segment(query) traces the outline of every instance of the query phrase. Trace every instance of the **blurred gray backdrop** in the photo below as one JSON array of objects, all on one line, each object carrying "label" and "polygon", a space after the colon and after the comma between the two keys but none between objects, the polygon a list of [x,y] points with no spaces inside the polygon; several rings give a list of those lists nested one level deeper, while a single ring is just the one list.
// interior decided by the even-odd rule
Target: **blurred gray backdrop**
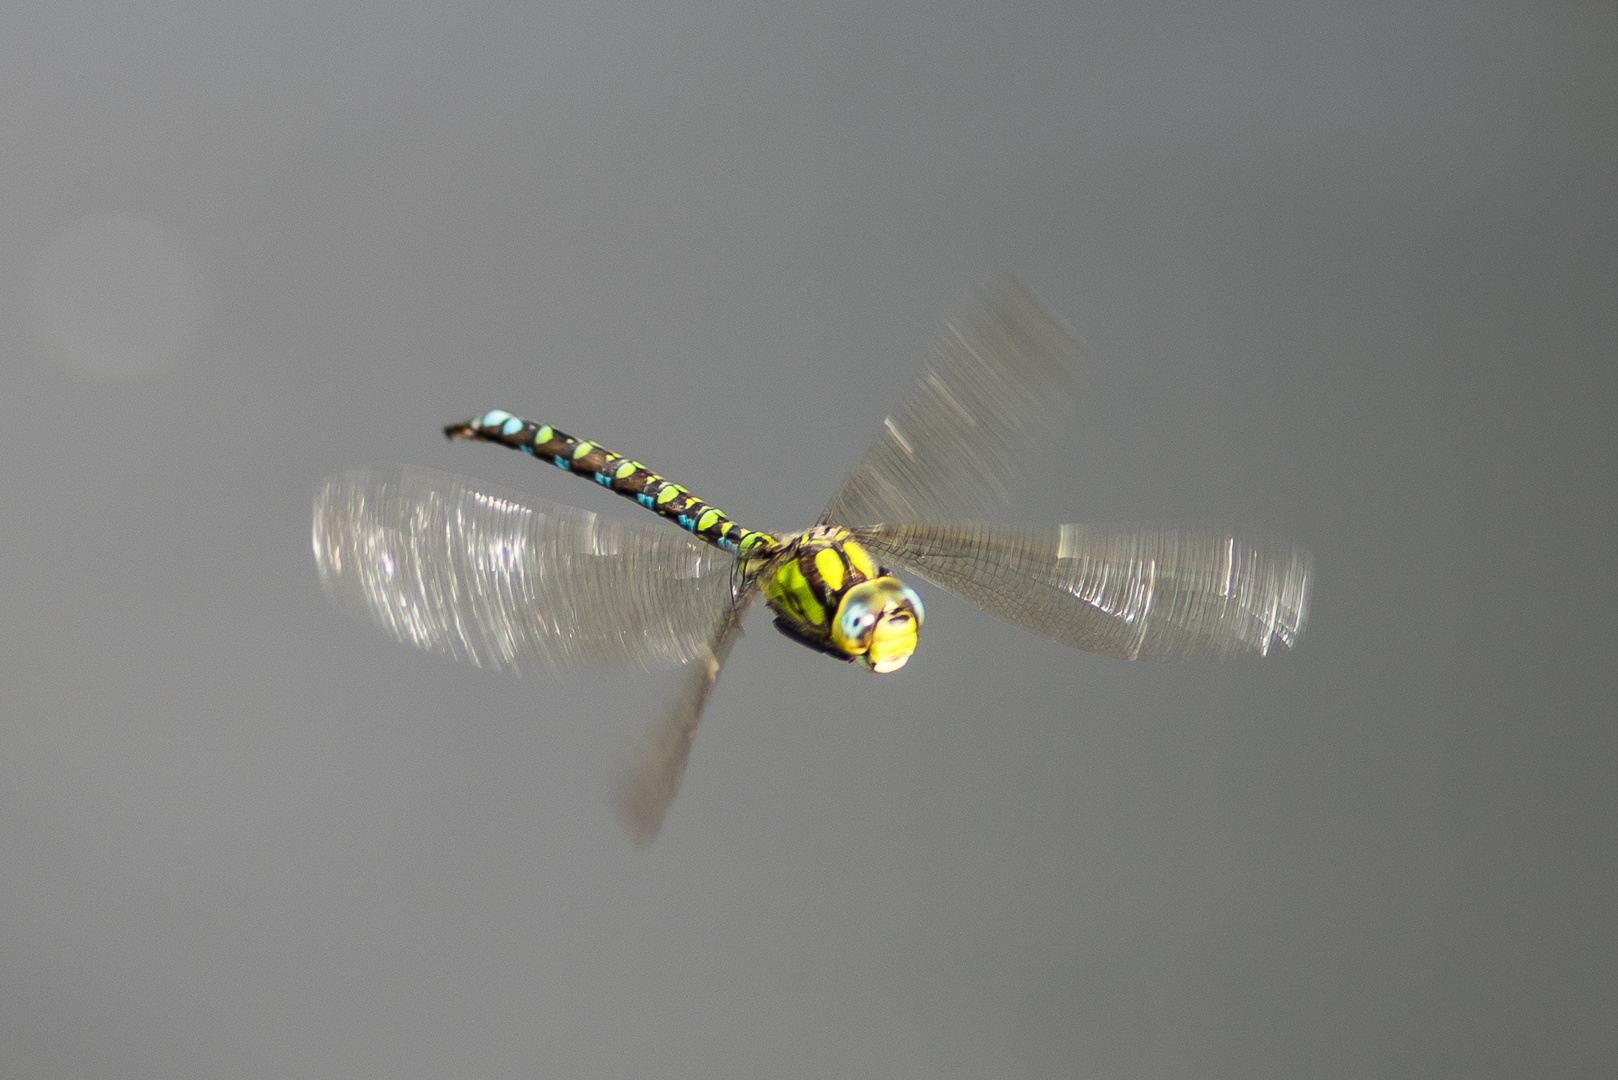
[{"label": "blurred gray backdrop", "polygon": [[[226,5],[52,1],[7,4],[0,27],[0,1075],[10,1078],[1612,1077],[1618,1065],[1618,735],[1614,718],[1614,409],[1618,396],[1618,10],[1606,3],[582,3]],[[807,654],[755,619],[710,707],[681,799],[651,852],[631,850],[608,809],[608,779],[668,683],[653,676],[554,685],[492,676],[395,645],[325,605],[308,550],[311,493],[336,468],[389,460],[448,469],[616,515],[635,508],[509,452],[444,442],[438,426],[499,405],[637,456],[760,529],[807,525],[873,434],[953,305],[1004,268],[1020,274],[1097,355],[1093,402],[1015,505],[1033,521],[1232,518],[1294,538],[1318,555],[1311,633],[1293,656],[1228,667],[1140,667],[1078,654],[1006,627],[931,589],[924,645],[903,673],[879,679]]]}]

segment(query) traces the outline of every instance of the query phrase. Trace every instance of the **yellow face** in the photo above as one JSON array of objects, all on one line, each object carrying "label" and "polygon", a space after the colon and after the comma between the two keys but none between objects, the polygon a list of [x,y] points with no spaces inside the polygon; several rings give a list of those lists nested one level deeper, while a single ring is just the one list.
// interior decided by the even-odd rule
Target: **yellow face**
[{"label": "yellow face", "polygon": [[881,577],[854,587],[844,596],[832,624],[832,638],[838,648],[868,670],[879,673],[888,673],[903,667],[915,649],[924,612],[919,595],[893,577]]}]

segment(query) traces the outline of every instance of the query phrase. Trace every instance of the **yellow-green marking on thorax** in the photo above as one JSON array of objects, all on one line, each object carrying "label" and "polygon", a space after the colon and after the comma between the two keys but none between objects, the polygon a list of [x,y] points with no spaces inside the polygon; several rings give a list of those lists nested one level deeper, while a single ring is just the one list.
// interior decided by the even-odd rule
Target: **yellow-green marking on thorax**
[{"label": "yellow-green marking on thorax", "polygon": [[779,561],[766,568],[760,584],[767,603],[778,615],[777,624],[783,631],[820,650],[884,674],[902,667],[914,650],[924,611],[918,596],[878,565],[845,528],[819,527],[786,543]]}]

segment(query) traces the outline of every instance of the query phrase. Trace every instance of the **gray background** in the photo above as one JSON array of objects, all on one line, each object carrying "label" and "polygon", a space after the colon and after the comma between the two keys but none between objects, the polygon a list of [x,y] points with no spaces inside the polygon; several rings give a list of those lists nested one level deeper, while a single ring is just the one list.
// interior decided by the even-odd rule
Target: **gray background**
[{"label": "gray background", "polygon": [[[1610,4],[493,3],[488,5],[8,3],[0,27],[0,1077],[1611,1077],[1618,1066],[1618,744],[1613,715],[1615,297],[1618,293],[1618,21]],[[403,461],[466,473],[612,514],[635,508],[497,448],[445,444],[437,426],[500,405],[640,457],[757,528],[806,525],[862,450],[954,303],[1002,269],[1015,269],[1097,354],[1096,400],[1016,503],[1018,516],[1049,521],[1232,517],[1298,539],[1318,555],[1311,633],[1294,656],[1224,668],[1131,665],[1064,651],[931,590],[924,647],[902,674],[877,678],[813,657],[754,621],[718,691],[663,839],[641,855],[616,831],[606,781],[668,682],[653,676],[557,685],[496,677],[394,645],[324,604],[309,553],[309,499],[324,474],[353,463]],[[134,215],[160,244],[61,285],[52,252],[106,213]],[[107,343],[156,341],[140,375],[96,376],[61,343],[62,319]]]}]

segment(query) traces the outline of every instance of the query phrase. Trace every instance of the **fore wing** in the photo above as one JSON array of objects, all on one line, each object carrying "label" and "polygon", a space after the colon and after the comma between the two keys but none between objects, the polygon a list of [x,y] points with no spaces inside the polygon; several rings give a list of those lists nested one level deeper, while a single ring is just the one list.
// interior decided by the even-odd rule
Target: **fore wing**
[{"label": "fore wing", "polygon": [[554,675],[607,666],[671,667],[707,654],[712,625],[731,606],[731,558],[664,524],[626,522],[480,484],[455,475],[409,467],[367,467],[331,475],[314,498],[313,550],[322,586],[335,607],[371,622],[399,641],[491,669]]},{"label": "fore wing", "polygon": [[996,518],[1004,511],[1010,483],[1024,471],[1031,455],[1073,409],[1078,392],[1070,372],[1081,365],[1081,347],[1020,281],[1008,273],[955,312],[931,348],[928,359],[877,438],[826,508],[821,522],[848,526]]},{"label": "fore wing", "polygon": [[1159,526],[1006,525],[963,521],[944,525],[879,526],[855,531],[861,542],[890,562],[969,601],[996,616],[1039,635],[1097,654],[1132,660],[1202,660],[1264,655],[1296,645],[1305,627],[1312,560],[1305,550],[1248,530],[1213,525]]},{"label": "fore wing", "polygon": [[653,842],[680,787],[701,715],[736,639],[740,636],[742,623],[756,593],[748,591],[726,610],[712,631],[710,641],[682,679],[680,690],[657,725],[651,729],[624,777],[617,802],[620,820],[635,846],[644,848]]}]

